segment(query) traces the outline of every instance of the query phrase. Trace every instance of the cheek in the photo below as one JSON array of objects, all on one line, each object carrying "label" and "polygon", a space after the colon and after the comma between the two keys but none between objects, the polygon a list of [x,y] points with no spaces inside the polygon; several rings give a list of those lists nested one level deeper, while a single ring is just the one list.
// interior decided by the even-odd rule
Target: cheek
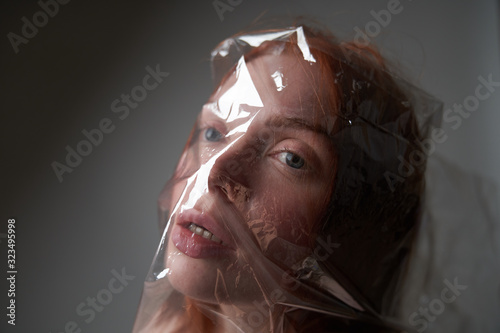
[{"label": "cheek", "polygon": [[318,221],[321,217],[326,206],[327,198],[329,191],[325,188],[324,184],[314,183],[305,185],[297,184],[293,184],[287,180],[276,182],[268,180],[261,183],[254,193],[255,195],[252,201],[251,213],[252,219],[259,219],[265,221],[269,228],[273,228],[276,232],[277,236],[287,241],[300,246],[307,246],[310,242],[312,236],[312,231]]}]

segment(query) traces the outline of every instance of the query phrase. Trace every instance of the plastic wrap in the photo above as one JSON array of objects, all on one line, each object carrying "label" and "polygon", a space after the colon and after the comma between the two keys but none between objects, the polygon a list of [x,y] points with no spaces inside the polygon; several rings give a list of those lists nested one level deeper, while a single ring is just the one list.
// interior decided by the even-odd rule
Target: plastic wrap
[{"label": "plastic wrap", "polygon": [[300,26],[238,35],[222,42],[211,54],[216,89],[202,109],[175,171],[159,197],[160,226],[163,234],[146,283],[133,332],[398,332],[413,329],[395,318],[401,299],[399,291],[407,273],[408,261],[417,234],[424,198],[426,161],[430,128],[440,120],[441,103],[392,73],[380,55],[373,47],[339,40],[328,34]]}]

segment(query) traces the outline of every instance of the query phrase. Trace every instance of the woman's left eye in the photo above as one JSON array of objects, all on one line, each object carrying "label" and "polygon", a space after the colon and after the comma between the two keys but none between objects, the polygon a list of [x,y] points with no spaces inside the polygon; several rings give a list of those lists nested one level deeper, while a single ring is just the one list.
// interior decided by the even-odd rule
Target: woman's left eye
[{"label": "woman's left eye", "polygon": [[204,136],[207,141],[216,142],[221,140],[223,136],[218,130],[213,127],[208,127],[205,131]]},{"label": "woman's left eye", "polygon": [[288,151],[286,151],[278,154],[278,159],[282,162],[295,169],[301,169],[305,164],[305,160],[301,157],[298,155]]}]

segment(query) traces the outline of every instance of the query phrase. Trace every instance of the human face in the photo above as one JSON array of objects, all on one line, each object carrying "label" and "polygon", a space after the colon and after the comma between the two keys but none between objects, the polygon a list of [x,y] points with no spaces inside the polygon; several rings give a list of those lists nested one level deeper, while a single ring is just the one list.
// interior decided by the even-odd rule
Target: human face
[{"label": "human face", "polygon": [[315,236],[313,232],[323,214],[330,196],[335,172],[335,152],[327,131],[319,86],[321,74],[317,65],[291,55],[273,55],[260,55],[247,63],[241,58],[234,73],[227,78],[203,108],[189,142],[182,156],[173,179],[160,197],[160,208],[172,213],[169,228],[167,252],[165,258],[169,281],[176,290],[192,298],[212,303],[246,304],[260,298],[267,288],[279,288],[283,266],[289,267],[308,254]]}]

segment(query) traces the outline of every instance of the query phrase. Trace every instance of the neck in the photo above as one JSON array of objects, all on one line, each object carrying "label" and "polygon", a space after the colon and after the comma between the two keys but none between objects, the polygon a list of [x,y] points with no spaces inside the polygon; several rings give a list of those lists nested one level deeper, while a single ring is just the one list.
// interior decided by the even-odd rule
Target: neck
[{"label": "neck", "polygon": [[[226,333],[248,333],[275,332],[270,323],[276,324],[276,322],[283,314],[284,310],[282,306],[272,306],[270,309],[265,302],[259,303],[255,302],[249,306],[238,306],[230,304],[225,304],[214,306],[197,304],[197,302],[186,298],[186,302],[185,306],[176,310],[176,314],[159,311],[155,317],[153,326],[161,331],[167,328],[172,329],[174,332],[187,330],[191,332]],[[164,304],[164,311],[167,305]]]},{"label": "neck", "polygon": [[240,307],[232,305],[220,305],[220,312],[222,315],[217,315],[217,326],[216,333],[239,333],[243,332],[247,333],[258,332],[273,332],[272,324],[275,324],[277,318],[280,318],[284,311],[282,307],[274,306],[270,308],[266,305],[264,307],[265,301],[260,304],[255,303],[250,306]]}]

